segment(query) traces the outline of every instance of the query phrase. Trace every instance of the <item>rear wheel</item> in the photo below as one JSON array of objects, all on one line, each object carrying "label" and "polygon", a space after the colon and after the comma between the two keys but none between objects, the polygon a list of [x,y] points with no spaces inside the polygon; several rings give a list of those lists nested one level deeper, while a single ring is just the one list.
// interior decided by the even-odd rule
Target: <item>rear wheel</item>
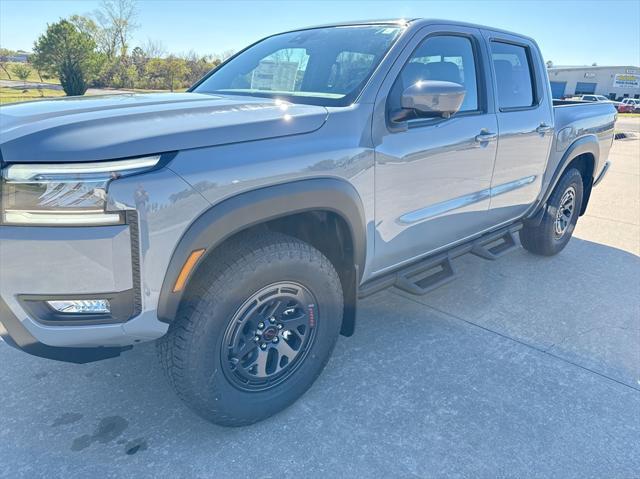
[{"label": "rear wheel", "polygon": [[520,237],[523,247],[534,254],[549,256],[559,253],[570,240],[579,216],[582,203],[583,191],[582,177],[578,169],[572,168],[564,172],[549,199],[541,222],[535,226],[526,224],[520,232]]},{"label": "rear wheel", "polygon": [[229,426],[239,426],[259,421],[287,407],[306,391],[321,372],[329,358],[339,334],[342,317],[343,301],[340,279],[329,260],[316,249],[297,239],[277,233],[267,233],[259,236],[243,236],[213,252],[213,257],[207,260],[206,271],[198,277],[169,331],[159,342],[158,350],[169,379],[180,397],[199,414],[212,422]]}]

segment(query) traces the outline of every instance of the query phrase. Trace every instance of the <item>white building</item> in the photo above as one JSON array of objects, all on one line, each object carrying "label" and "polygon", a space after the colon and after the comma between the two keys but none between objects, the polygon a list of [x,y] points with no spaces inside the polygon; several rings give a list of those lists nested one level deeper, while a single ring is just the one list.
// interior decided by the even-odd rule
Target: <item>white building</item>
[{"label": "white building", "polygon": [[559,98],[589,94],[596,94],[605,96],[613,100],[619,100],[626,97],[635,98],[640,98],[640,67],[628,66],[552,66],[548,71],[553,98]]}]

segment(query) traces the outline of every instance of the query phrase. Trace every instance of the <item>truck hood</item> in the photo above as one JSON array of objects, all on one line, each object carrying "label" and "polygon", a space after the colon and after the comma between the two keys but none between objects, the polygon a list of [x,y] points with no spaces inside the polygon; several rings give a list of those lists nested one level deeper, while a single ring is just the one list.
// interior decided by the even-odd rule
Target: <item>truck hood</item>
[{"label": "truck hood", "polygon": [[86,97],[76,97],[3,106],[0,110],[0,151],[5,162],[74,162],[113,159],[186,149],[257,140],[307,133],[319,129],[326,120],[328,112],[324,107],[289,103],[272,99],[192,93],[159,93],[155,94],[126,94]]}]

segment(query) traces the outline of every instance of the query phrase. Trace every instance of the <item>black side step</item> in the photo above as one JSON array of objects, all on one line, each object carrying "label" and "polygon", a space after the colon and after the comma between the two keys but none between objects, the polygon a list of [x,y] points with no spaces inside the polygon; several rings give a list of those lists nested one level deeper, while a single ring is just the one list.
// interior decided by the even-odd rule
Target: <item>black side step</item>
[{"label": "black side step", "polygon": [[451,263],[452,259],[467,253],[472,253],[484,259],[494,260],[519,247],[514,235],[523,227],[521,222],[496,231],[490,232],[460,245],[454,247],[445,252],[432,257],[428,257],[369,281],[359,287],[358,297],[363,298],[390,287],[396,287],[413,295],[423,295],[435,289],[452,281],[456,276]]},{"label": "black side step", "polygon": [[503,230],[481,238],[474,243],[470,252],[475,255],[484,259],[491,260],[495,260],[515,249],[518,247],[515,237],[516,232],[521,229],[521,225],[518,226],[505,231]]},{"label": "black side step", "polygon": [[366,283],[359,290],[359,297],[362,298],[370,295],[374,293],[388,288],[394,286],[411,294],[418,295],[423,295],[453,280],[455,275],[449,254],[445,253],[431,258],[427,258],[412,264],[402,269]]},{"label": "black side step", "polygon": [[396,287],[411,294],[419,295],[423,295],[451,281],[455,278],[455,273],[453,269],[449,255],[447,254],[421,261],[399,272],[395,282]]}]

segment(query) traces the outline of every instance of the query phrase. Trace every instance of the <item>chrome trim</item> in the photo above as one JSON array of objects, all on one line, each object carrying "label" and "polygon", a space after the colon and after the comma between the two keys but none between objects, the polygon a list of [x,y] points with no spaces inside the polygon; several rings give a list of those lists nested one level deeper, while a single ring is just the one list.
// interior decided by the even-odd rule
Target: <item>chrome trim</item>
[{"label": "chrome trim", "polygon": [[414,224],[472,204],[496,196],[515,190],[533,182],[537,176],[530,176],[520,179],[459,197],[406,213],[398,218],[398,222],[405,225]]},{"label": "chrome trim", "polygon": [[491,196],[497,196],[514,190],[524,186],[531,183],[535,180],[536,175],[526,177],[510,182],[499,185],[491,188]]},{"label": "chrome trim", "polygon": [[485,189],[480,191],[442,202],[404,214],[399,218],[399,222],[403,224],[413,224],[445,213],[486,199],[490,198],[491,194],[491,189]]},{"label": "chrome trim", "polygon": [[610,166],[610,162],[606,161],[601,172],[595,180],[593,184],[594,187],[598,185],[604,178]]}]

